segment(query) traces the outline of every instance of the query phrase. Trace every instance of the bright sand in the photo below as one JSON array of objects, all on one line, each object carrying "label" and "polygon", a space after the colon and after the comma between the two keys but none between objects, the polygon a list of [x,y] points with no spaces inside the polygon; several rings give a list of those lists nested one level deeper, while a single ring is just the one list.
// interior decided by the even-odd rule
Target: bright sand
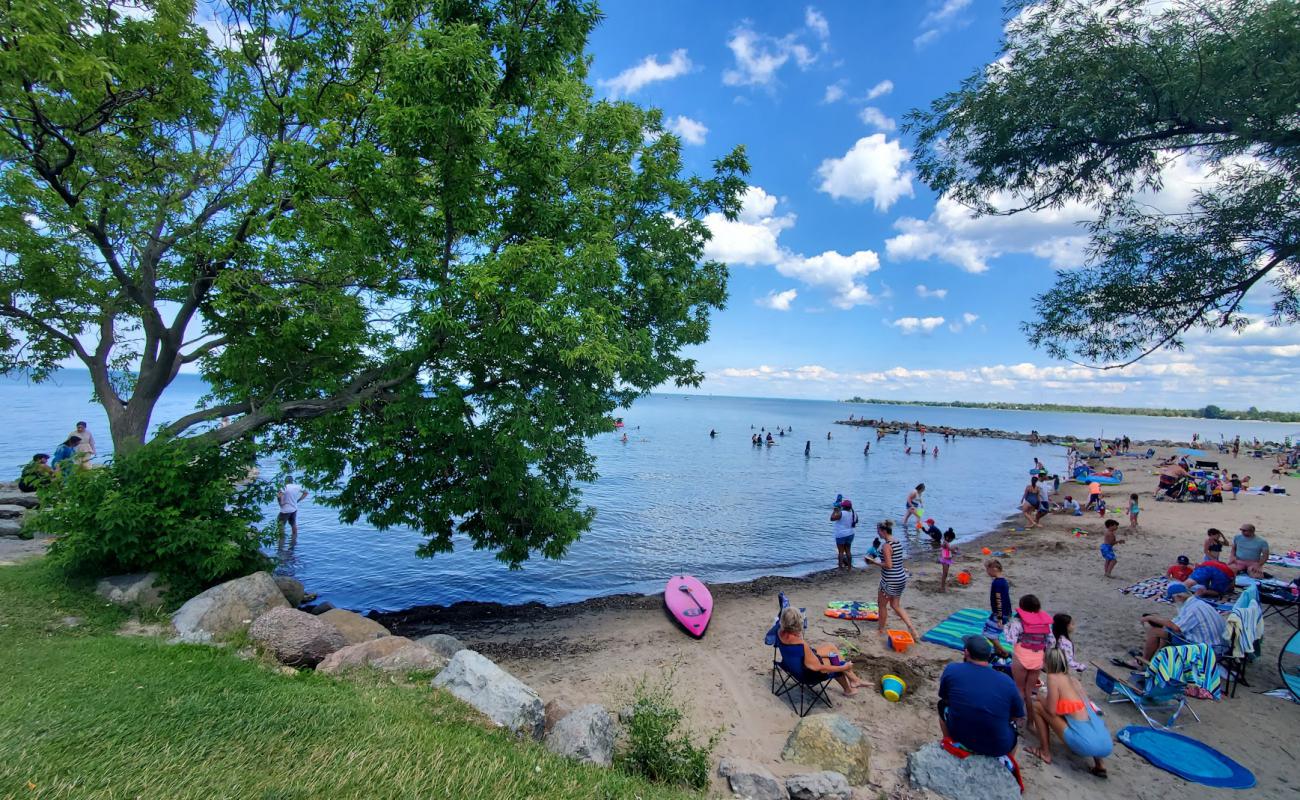
[{"label": "bright sand", "polygon": [[[768,686],[773,651],[761,641],[776,612],[778,590],[809,612],[809,642],[829,641],[852,624],[821,616],[828,600],[876,600],[879,570],[855,568],[850,575],[823,573],[804,579],[775,578],[715,588],[714,618],[705,639],[696,642],[674,627],[662,610],[660,597],[618,598],[539,612],[522,608],[518,615],[440,626],[497,660],[549,700],[623,707],[636,680],[674,669],[678,698],[685,701],[696,730],[725,730],[717,755],[756,759],[780,776],[809,770],[780,760],[783,744],[798,720],[786,700],[773,697]],[[1141,613],[1173,616],[1174,606],[1121,594],[1118,589],[1165,571],[1181,553],[1199,562],[1206,528],[1216,527],[1232,538],[1242,523],[1253,522],[1276,554],[1300,548],[1296,527],[1298,495],[1225,497],[1224,504],[1154,502],[1154,462],[1113,459],[1126,473],[1125,485],[1103,488],[1109,507],[1126,509],[1128,494],[1137,491],[1142,509],[1139,532],[1129,533],[1127,514],[1111,517],[1121,521],[1119,560],[1112,579],[1103,578],[1100,554],[1102,520],[1094,513],[1079,517],[1051,514],[1036,531],[1016,532],[1023,517],[962,548],[951,570],[972,572],[973,584],[938,592],[939,566],[934,558],[909,561],[913,576],[902,601],[922,633],[959,607],[987,608],[989,581],[982,568],[981,548],[1017,551],[1003,560],[1014,603],[1021,594],[1036,593],[1047,611],[1073,614],[1077,659],[1102,663],[1142,644]],[[906,787],[905,754],[939,737],[935,711],[939,674],[961,654],[923,642],[901,655],[890,651],[871,622],[859,622],[862,634],[847,637],[866,653],[855,660],[858,675],[872,683],[850,699],[835,685],[828,691],[835,710],[859,725],[873,740],[872,784],[858,797],[920,798],[924,793]],[[1236,797],[1294,798],[1300,783],[1300,705],[1255,693],[1281,686],[1276,668],[1278,652],[1293,629],[1274,615],[1266,620],[1263,658],[1247,668],[1248,686],[1222,701],[1188,700],[1203,721],[1198,724],[1184,711],[1181,732],[1217,748],[1255,772],[1257,787]],[[1184,781],[1154,767],[1119,744],[1108,762],[1109,780],[1097,780],[1057,739],[1049,766],[1022,750],[1036,738],[1026,733],[1018,751],[1029,798],[1204,798],[1232,794]],[[1300,495],[1300,480],[1271,476],[1272,459],[1220,458],[1221,465],[1260,484],[1277,483]],[[825,549],[829,568],[835,559],[830,526],[811,520],[806,531],[792,532],[792,547]],[[881,674],[901,674],[910,687],[902,703],[888,703],[877,690]],[[1144,720],[1130,705],[1103,705],[1110,733]],[[854,546],[857,565],[872,537],[872,520],[864,520]],[[1091,666],[1081,679],[1093,700],[1104,701]],[[1000,487],[996,502],[1013,502],[1021,486]],[[1276,577],[1290,579],[1300,571],[1270,567]],[[1060,492],[1078,496],[1086,487],[1066,483]],[[1091,532],[1085,539],[1068,533],[1076,525]],[[722,780],[714,778],[714,789],[726,793]]]}]

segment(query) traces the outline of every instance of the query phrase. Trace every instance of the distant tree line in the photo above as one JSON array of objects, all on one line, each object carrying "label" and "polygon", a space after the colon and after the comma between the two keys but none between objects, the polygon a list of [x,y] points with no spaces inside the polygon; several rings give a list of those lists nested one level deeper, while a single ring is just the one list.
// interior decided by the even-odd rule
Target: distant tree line
[{"label": "distant tree line", "polygon": [[1300,412],[1262,411],[1253,406],[1244,411],[1228,410],[1212,404],[1199,409],[1175,409],[1095,406],[1042,403],[935,401],[924,401],[877,399],[866,399],[856,396],[843,402],[888,405],[913,405],[917,406],[1042,411],[1112,414],[1235,420],[1249,420],[1279,422],[1300,422]]}]

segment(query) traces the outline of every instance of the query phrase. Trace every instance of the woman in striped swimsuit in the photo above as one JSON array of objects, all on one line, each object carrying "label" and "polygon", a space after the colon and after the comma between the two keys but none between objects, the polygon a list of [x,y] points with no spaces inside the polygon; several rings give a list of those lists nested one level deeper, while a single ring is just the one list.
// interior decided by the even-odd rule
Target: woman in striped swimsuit
[{"label": "woman in striped swimsuit", "polygon": [[878,593],[878,629],[881,634],[885,634],[887,630],[888,609],[891,607],[906,626],[913,639],[919,641],[920,636],[900,602],[907,583],[907,574],[903,564],[903,553],[902,544],[894,538],[892,520],[885,520],[878,523],[877,532],[882,540],[881,551],[881,562],[882,569]]}]

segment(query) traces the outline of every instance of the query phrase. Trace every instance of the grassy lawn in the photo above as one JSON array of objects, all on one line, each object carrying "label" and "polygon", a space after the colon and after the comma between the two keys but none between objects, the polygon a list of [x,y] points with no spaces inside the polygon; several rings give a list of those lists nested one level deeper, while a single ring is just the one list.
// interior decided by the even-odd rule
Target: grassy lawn
[{"label": "grassy lawn", "polygon": [[[165,645],[154,639],[128,638],[113,634],[126,616],[83,589],[65,586],[51,569],[39,561],[0,569],[0,792],[1,798],[337,798],[644,798],[699,797],[642,782],[612,770],[578,766],[496,730],[487,730],[469,707],[428,687],[345,683],[307,673],[286,677],[218,648]],[[70,615],[82,620],[75,628],[62,623]]]}]

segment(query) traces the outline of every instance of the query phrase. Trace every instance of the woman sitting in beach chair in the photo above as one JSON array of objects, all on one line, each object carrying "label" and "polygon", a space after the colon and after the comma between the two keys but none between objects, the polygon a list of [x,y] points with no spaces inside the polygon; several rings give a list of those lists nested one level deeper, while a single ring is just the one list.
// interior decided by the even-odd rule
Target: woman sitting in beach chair
[{"label": "woman sitting in beach chair", "polygon": [[787,694],[795,685],[816,686],[831,678],[839,684],[847,697],[854,695],[862,682],[852,670],[853,664],[842,659],[835,645],[827,643],[814,646],[807,644],[803,637],[804,619],[798,608],[788,607],[781,611],[776,648],[781,658],[774,660],[774,670],[780,670],[796,682],[791,684],[783,679],[778,687],[775,672],[773,678],[773,692],[779,695]]}]

